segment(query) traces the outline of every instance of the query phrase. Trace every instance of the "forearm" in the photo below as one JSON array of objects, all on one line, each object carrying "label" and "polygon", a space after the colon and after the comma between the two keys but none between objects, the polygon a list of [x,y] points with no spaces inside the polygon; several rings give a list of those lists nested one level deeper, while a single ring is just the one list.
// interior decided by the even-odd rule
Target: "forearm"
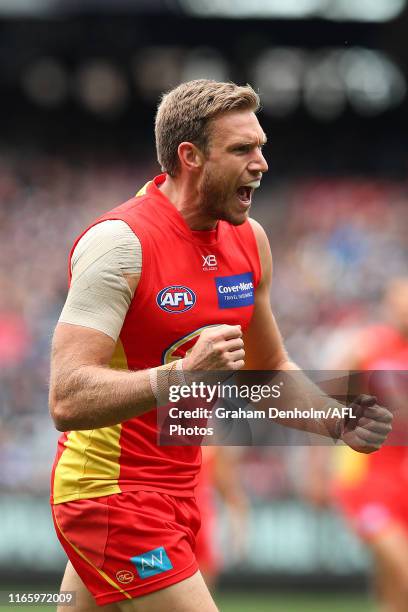
[{"label": "forearm", "polygon": [[50,389],[50,408],[56,427],[61,431],[99,428],[116,424],[140,415],[155,407],[156,403],[150,384],[149,370],[133,371],[115,370],[106,366],[90,365],[83,365],[73,369],[68,373],[60,371],[52,373]]},{"label": "forearm", "polygon": [[[340,436],[343,419],[341,416],[346,406],[330,396],[326,393],[308,377],[302,371],[292,360],[286,359],[279,364],[279,370],[287,372],[284,378],[285,385],[282,394],[282,410],[289,410],[296,406],[299,411],[308,411],[319,412],[324,415],[320,418],[281,418],[277,419],[280,424],[311,433],[317,434],[336,439]],[[292,377],[290,372],[294,372]],[[336,416],[329,416],[333,414]]]},{"label": "forearm", "polygon": [[[50,395],[49,399],[50,411],[56,426],[61,431],[98,428],[114,425],[141,415],[157,406],[166,405],[169,401],[169,390],[171,386],[185,383],[181,360],[149,369],[137,371],[116,370],[109,367],[115,348],[113,339],[95,330],[59,323],[54,335],[51,360]],[[221,325],[204,331],[193,348],[186,366],[188,370],[215,370],[219,369],[234,370],[240,367],[243,355],[240,326]]]}]

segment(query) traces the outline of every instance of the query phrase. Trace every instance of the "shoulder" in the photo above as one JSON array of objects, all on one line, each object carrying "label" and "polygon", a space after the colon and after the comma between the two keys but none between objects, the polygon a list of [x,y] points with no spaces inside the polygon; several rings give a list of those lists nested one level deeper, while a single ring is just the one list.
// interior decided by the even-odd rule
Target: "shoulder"
[{"label": "shoulder", "polygon": [[81,237],[74,249],[72,259],[73,265],[80,256],[91,250],[95,250],[99,255],[114,250],[120,250],[124,249],[132,251],[140,246],[139,239],[126,222],[119,220],[105,220],[89,228]]},{"label": "shoulder", "polygon": [[271,277],[272,273],[272,258],[269,240],[264,229],[260,223],[253,218],[249,218],[248,220],[254,234],[257,243],[259,256],[261,264],[262,272],[262,280],[269,281]]},{"label": "shoulder", "polygon": [[110,220],[105,220],[97,223],[85,231],[79,242],[103,240],[113,238],[113,239],[122,240],[135,239],[136,237],[133,231],[125,221],[115,219]]},{"label": "shoulder", "polygon": [[99,272],[104,269],[116,270],[124,274],[140,274],[142,263],[142,249],[140,241],[132,229],[122,220],[104,220],[88,229],[80,239],[73,250],[71,258],[71,272],[78,274],[91,270]]},{"label": "shoulder", "polygon": [[253,218],[249,217],[248,220],[251,227],[253,231],[259,247],[270,249],[269,245],[269,241],[265,231],[261,224]]}]

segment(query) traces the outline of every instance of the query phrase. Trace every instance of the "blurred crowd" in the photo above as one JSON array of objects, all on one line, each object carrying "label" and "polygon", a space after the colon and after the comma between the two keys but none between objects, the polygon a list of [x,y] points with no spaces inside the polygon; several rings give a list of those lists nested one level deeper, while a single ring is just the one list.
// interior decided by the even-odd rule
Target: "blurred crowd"
[{"label": "blurred crowd", "polygon": [[[47,386],[50,339],[65,297],[67,285],[67,258],[74,238],[98,215],[130,197],[157,172],[153,163],[137,167],[129,160],[63,157],[29,154],[25,157],[0,154],[0,370],[0,490],[46,492],[57,435],[48,417]],[[377,306],[388,278],[406,273],[408,260],[408,183],[370,178],[316,178],[269,181],[256,195],[252,215],[264,225],[270,240],[274,259],[273,308],[290,354],[303,368],[327,369],[345,334],[381,316]],[[255,486],[254,495],[272,496],[288,492],[287,470],[274,449],[268,449],[269,459],[265,473],[255,453],[248,453],[247,468],[242,470],[248,488]]]}]

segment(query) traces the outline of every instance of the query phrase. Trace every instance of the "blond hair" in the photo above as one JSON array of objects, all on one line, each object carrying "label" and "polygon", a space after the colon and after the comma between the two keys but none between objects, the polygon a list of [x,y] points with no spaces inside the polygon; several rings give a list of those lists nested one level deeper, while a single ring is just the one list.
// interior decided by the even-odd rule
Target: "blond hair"
[{"label": "blond hair", "polygon": [[211,80],[201,79],[183,83],[167,93],[163,95],[156,114],[155,129],[157,157],[163,171],[172,176],[176,175],[179,161],[178,156],[178,147],[181,142],[191,142],[201,149],[204,154],[208,153],[211,120],[227,112],[239,110],[251,110],[256,113],[260,106],[259,95],[249,86],[239,86],[231,82],[219,82]]}]

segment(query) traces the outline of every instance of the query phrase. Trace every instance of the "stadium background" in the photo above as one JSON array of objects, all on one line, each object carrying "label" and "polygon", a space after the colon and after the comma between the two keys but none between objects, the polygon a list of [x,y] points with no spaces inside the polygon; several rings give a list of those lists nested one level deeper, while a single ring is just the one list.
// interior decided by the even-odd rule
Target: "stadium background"
[{"label": "stadium background", "polygon": [[[377,318],[381,293],[389,278],[407,273],[408,253],[407,147],[406,140],[408,49],[405,43],[408,20],[406,0],[332,0],[229,2],[221,0],[80,0],[0,0],[0,136],[0,589],[57,583],[65,560],[52,530],[47,504],[49,473],[57,436],[46,413],[49,341],[66,293],[66,257],[73,239],[95,216],[129,197],[157,171],[152,134],[154,111],[159,93],[183,80],[206,77],[252,84],[262,95],[261,122],[270,139],[265,151],[271,169],[253,206],[253,216],[265,225],[276,263],[272,303],[291,355],[303,368],[324,369],[342,345],[347,332]],[[333,510],[316,511],[301,500],[306,467],[302,448],[247,448],[241,470],[243,483],[251,501],[249,552],[244,562],[231,558],[228,528],[220,521],[221,551],[225,564],[220,587],[250,590],[250,603],[226,598],[222,610],[288,610],[327,609],[323,591],[340,592],[347,598],[329,598],[331,609],[368,610],[366,593],[370,558]],[[299,595],[276,596],[282,590]]]}]

